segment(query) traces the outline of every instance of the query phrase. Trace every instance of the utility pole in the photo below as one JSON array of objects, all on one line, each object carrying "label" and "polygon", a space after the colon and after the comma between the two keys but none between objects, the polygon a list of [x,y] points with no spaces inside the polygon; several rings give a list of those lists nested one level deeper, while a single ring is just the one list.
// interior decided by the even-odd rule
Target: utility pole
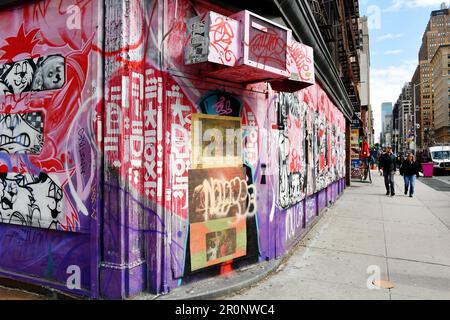
[{"label": "utility pole", "polygon": [[413,83],[413,93],[414,101],[413,105],[414,121],[414,129],[413,127],[414,133],[414,153],[417,154],[417,144],[416,146],[417,140],[417,128],[416,103],[416,87],[421,85],[426,81],[423,81],[419,83],[414,85]]}]

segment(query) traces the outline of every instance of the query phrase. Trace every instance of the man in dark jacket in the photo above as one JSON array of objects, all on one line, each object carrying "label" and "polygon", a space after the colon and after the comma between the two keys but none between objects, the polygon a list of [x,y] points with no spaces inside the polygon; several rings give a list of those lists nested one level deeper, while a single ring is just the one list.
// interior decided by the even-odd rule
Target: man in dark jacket
[{"label": "man in dark jacket", "polygon": [[386,191],[387,189],[386,195],[396,196],[395,195],[394,181],[394,177],[396,170],[396,159],[392,152],[392,148],[387,148],[387,152],[381,156],[380,161],[380,166],[383,171],[383,176],[384,176]]}]

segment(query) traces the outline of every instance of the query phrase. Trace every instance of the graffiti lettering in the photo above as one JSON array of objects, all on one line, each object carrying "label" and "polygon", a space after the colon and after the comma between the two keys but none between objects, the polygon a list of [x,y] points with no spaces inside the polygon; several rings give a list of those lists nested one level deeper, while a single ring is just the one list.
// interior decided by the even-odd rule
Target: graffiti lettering
[{"label": "graffiti lettering", "polygon": [[210,45],[219,53],[220,59],[223,63],[223,59],[228,62],[232,62],[236,61],[236,57],[234,52],[230,48],[230,46],[233,42],[235,36],[233,30],[231,26],[224,17],[219,16],[215,19],[214,23],[210,27]]},{"label": "graffiti lettering", "polygon": [[253,37],[249,45],[250,46],[250,50],[256,62],[266,65],[274,65],[284,70],[286,67],[285,52],[286,48],[286,44],[284,40],[271,28],[267,28],[265,32],[260,33]]},{"label": "graffiti lettering", "polygon": [[132,79],[132,103],[133,109],[131,124],[130,146],[131,150],[131,165],[135,168],[140,168],[142,165],[142,157],[144,149],[144,140],[143,129],[142,112],[141,112],[143,103],[144,95],[144,82],[143,75],[139,73],[133,72]]},{"label": "graffiti lettering", "polygon": [[154,76],[154,72],[151,68],[146,71],[145,90],[145,96],[146,100],[144,112],[144,126],[145,130],[144,133],[145,137],[144,144],[144,169],[145,167],[144,184],[145,194],[152,197],[154,199],[156,195],[157,187],[156,161],[157,159],[156,153],[157,135],[157,117],[156,100],[158,93],[158,86],[161,86],[162,79]]},{"label": "graffiti lettering", "polygon": [[296,67],[298,72],[298,75],[302,81],[310,81],[313,74],[313,70],[312,59],[308,56],[307,47],[297,43],[292,44],[294,45],[288,46],[288,50],[289,56]]},{"label": "graffiti lettering", "polygon": [[288,241],[292,240],[296,236],[298,232],[303,226],[303,217],[304,213],[303,210],[303,206],[296,206],[292,208],[291,208],[286,211],[285,226],[285,240]]},{"label": "graffiti lettering", "polygon": [[183,207],[187,209],[187,202],[188,180],[187,174],[190,167],[190,138],[189,131],[191,122],[190,117],[191,108],[187,105],[182,104],[183,95],[179,92],[180,88],[178,86],[174,86],[171,91],[167,92],[167,95],[172,98],[170,101],[170,108],[172,115],[173,122],[171,130],[171,146],[172,150],[171,155],[171,168],[174,178],[172,186],[173,193],[173,197],[177,199],[183,203]]},{"label": "graffiti lettering", "polygon": [[221,96],[219,101],[215,104],[215,107],[217,114],[228,115],[232,113],[233,111],[231,107],[231,102],[227,100],[228,101],[225,101],[225,97]]},{"label": "graffiti lettering", "polygon": [[232,211],[237,216],[250,216],[256,214],[256,188],[252,185],[248,186],[246,181],[239,178],[240,177],[236,177],[230,181],[212,178],[205,179],[202,184],[194,189],[194,198],[199,200],[201,205],[197,206],[197,213],[202,212],[205,221],[215,219],[228,217]]},{"label": "graffiti lettering", "polygon": [[258,128],[255,116],[253,112],[247,112],[247,125],[243,126],[245,147],[244,150],[244,158],[246,163],[254,168],[258,162],[259,152],[258,146],[259,142],[258,139],[259,137]]}]

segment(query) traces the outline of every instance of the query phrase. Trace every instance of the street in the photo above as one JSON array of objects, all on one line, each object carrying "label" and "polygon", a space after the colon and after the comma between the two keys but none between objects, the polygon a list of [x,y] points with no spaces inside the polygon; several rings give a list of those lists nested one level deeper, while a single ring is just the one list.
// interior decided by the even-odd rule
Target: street
[{"label": "street", "polygon": [[[437,191],[420,182],[425,178],[419,179],[416,184],[416,196],[412,199],[403,195],[402,177],[397,174],[395,178],[397,195],[393,197],[386,196],[382,177],[372,171],[374,181],[372,185],[353,181],[352,185],[298,246],[292,256],[272,275],[255,286],[227,298],[232,300],[249,299],[381,299],[385,300],[408,299],[450,299],[450,251],[448,247],[450,240],[450,192]],[[381,274],[380,280],[390,281],[395,286],[391,289],[368,289],[368,280],[375,270],[380,270]]]}]

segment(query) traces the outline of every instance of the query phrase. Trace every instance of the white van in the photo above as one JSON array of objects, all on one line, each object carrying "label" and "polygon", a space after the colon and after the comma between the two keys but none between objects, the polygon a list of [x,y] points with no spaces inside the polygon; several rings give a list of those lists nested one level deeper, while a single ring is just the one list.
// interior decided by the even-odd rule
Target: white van
[{"label": "white van", "polygon": [[450,146],[446,145],[448,146],[439,146],[429,147],[429,153],[433,162],[434,166],[434,171],[439,172],[450,172]]}]

